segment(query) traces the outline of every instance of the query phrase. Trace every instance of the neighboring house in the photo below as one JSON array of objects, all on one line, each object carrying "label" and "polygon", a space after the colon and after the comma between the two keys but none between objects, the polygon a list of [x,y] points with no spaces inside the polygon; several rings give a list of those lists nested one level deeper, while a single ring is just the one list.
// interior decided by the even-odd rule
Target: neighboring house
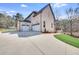
[{"label": "neighboring house", "polygon": [[18,21],[18,30],[23,31],[34,31],[47,32],[56,32],[55,25],[55,17],[50,4],[47,5],[39,11],[38,12],[34,11],[27,17],[26,16],[25,20],[21,21]]}]

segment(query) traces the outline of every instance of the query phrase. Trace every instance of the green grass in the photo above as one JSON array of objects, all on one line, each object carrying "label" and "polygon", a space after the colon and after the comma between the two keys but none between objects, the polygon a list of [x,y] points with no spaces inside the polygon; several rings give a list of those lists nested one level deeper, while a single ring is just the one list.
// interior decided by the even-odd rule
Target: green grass
[{"label": "green grass", "polygon": [[79,48],[79,39],[65,34],[58,34],[60,35],[55,35],[56,38],[64,42],[76,47]]},{"label": "green grass", "polygon": [[0,28],[0,32],[8,32],[17,31],[14,29],[10,29]]},{"label": "green grass", "polygon": [[5,30],[6,29],[0,28],[0,32],[4,32]]}]

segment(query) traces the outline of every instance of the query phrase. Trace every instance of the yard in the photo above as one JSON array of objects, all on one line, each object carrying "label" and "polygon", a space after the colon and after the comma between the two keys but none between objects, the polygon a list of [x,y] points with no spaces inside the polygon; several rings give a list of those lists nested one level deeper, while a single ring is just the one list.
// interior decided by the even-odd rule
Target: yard
[{"label": "yard", "polygon": [[1,29],[0,27],[0,32],[2,32],[6,30],[2,28]]},{"label": "yard", "polygon": [[15,31],[17,30],[13,28],[9,29],[4,28],[0,28],[0,32],[10,32]]},{"label": "yard", "polygon": [[62,34],[55,35],[56,38],[64,42],[76,47],[79,48],[79,38],[76,38],[69,35],[63,34]]}]

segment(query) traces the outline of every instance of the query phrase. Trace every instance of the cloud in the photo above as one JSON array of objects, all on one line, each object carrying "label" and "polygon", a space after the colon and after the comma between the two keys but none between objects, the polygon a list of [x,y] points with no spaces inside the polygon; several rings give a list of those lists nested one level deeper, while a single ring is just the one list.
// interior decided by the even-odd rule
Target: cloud
[{"label": "cloud", "polygon": [[13,16],[12,15],[16,14],[16,12],[14,11],[5,11],[7,15]]},{"label": "cloud", "polygon": [[65,6],[67,6],[67,4],[59,3],[57,3],[53,5],[54,8],[58,7],[57,8]]},{"label": "cloud", "polygon": [[0,12],[12,13],[15,13],[15,11],[9,11],[0,9]]},{"label": "cloud", "polygon": [[12,13],[15,13],[15,10],[12,10],[0,9],[0,12]]},{"label": "cloud", "polygon": [[11,12],[7,11],[5,12],[8,14]]},{"label": "cloud", "polygon": [[51,7],[52,6],[55,4],[51,3]]},{"label": "cloud", "polygon": [[6,10],[0,9],[0,13],[6,14],[11,16],[17,13],[15,12],[17,11],[11,10]]},{"label": "cloud", "polygon": [[5,12],[5,10],[1,9],[0,8],[0,12]]},{"label": "cloud", "polygon": [[67,16],[66,15],[63,15],[59,16],[59,19],[67,19]]},{"label": "cloud", "polygon": [[27,5],[23,4],[21,4],[21,7],[27,7]]},{"label": "cloud", "polygon": [[2,10],[1,8],[0,10]]},{"label": "cloud", "polygon": [[9,11],[13,13],[16,11]]}]

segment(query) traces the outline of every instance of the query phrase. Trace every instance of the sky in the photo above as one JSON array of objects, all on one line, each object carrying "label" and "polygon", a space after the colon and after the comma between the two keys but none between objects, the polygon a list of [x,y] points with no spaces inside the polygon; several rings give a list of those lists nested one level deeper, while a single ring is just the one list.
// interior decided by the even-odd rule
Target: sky
[{"label": "sky", "polygon": [[[11,15],[16,15],[14,14],[18,13],[22,14],[24,18],[28,16],[32,11],[38,11],[46,5],[48,4],[46,3],[0,3],[0,12],[13,16]],[[67,14],[66,16],[65,10],[67,10],[69,8],[77,8],[78,6],[78,4],[76,3],[51,3],[51,6],[55,16],[58,16],[63,19],[64,18],[66,18]]]}]

